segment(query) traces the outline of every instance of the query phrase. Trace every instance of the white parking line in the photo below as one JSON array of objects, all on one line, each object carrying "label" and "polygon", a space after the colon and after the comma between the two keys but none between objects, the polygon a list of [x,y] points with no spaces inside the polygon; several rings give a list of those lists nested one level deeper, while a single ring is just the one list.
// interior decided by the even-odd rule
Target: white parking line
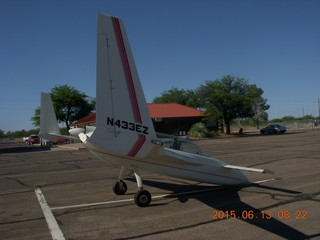
[{"label": "white parking line", "polygon": [[[54,207],[50,208],[47,203],[45,198],[40,188],[35,188],[35,192],[44,215],[50,232],[53,240],[66,240],[51,210],[57,210],[75,208],[83,207],[87,207],[101,205],[106,205],[116,203],[127,202],[131,202],[135,199],[127,199],[110,201],[85,204],[73,205],[68,206]],[[153,196],[152,199],[155,199],[169,197],[176,197],[184,195],[194,194],[198,193],[214,191],[224,189],[229,187],[227,186],[222,186],[220,187],[216,187],[207,189],[197,190],[185,192],[178,193],[168,194]],[[269,182],[276,179],[267,179],[265,180],[257,181],[250,184],[257,184]]]},{"label": "white parking line", "polygon": [[66,209],[82,207],[87,207],[100,205],[104,205],[116,203],[125,202],[131,202],[135,200],[133,199],[125,199],[121,200],[117,200],[104,202],[91,203],[87,204],[82,204],[66,206],[59,207],[55,207],[49,208],[52,210],[57,210]]},{"label": "white parking line", "polygon": [[40,188],[36,188],[35,191],[37,197],[40,205],[42,209],[44,215],[50,232],[53,240],[65,240],[65,238],[53,214],[52,213]]},{"label": "white parking line", "polygon": [[[55,207],[49,208],[52,210],[58,210],[75,208],[84,207],[88,207],[101,205],[105,205],[117,203],[126,202],[131,202],[135,200],[133,199],[123,199],[121,200],[117,200],[102,202],[91,203],[85,204],[71,205],[67,206]],[[198,193],[214,191],[223,189],[231,187],[229,186],[222,186],[220,187],[216,187],[207,189],[197,190],[185,192],[178,193],[168,194],[153,196],[152,199],[155,199],[169,197],[178,197],[178,196],[194,194]],[[258,184],[267,182],[275,180],[276,179],[266,179],[268,180],[257,181],[250,184]]]}]

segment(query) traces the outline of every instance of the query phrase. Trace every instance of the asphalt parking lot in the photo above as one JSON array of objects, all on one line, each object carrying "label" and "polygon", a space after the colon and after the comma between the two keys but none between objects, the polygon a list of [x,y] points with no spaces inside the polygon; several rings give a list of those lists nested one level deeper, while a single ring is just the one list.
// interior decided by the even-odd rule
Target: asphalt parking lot
[{"label": "asphalt parking lot", "polygon": [[51,150],[36,147],[0,142],[0,190],[0,239],[53,239],[36,194],[35,189],[40,190],[52,215],[53,219],[65,239],[220,239],[320,239],[320,130],[298,131],[280,135],[252,135],[245,137],[225,138],[197,141],[206,153],[233,165],[272,169],[277,175],[246,173],[250,180],[260,184],[238,187],[223,187],[172,178],[142,171],[145,187],[154,197],[148,208],[138,208],[132,200],[137,189],[133,175],[126,178],[128,189],[127,195],[117,196],[112,192],[112,184],[118,177],[121,168],[109,166],[84,149],[78,150],[73,149],[55,148]]}]

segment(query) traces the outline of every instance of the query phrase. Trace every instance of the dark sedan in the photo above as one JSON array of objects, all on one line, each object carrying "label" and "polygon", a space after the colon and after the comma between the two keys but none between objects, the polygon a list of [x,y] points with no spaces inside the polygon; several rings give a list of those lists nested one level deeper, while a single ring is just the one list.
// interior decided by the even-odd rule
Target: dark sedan
[{"label": "dark sedan", "polygon": [[261,129],[260,132],[262,134],[273,134],[280,133],[282,134],[286,132],[286,127],[280,126],[282,125],[274,124]]}]

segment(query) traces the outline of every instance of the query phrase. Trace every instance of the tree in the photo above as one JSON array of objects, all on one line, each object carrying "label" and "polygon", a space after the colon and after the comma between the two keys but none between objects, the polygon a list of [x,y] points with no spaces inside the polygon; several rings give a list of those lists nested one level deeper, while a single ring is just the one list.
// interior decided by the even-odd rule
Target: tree
[{"label": "tree", "polygon": [[290,115],[286,115],[288,116],[285,116],[281,118],[276,118],[271,120],[270,123],[274,123],[287,122],[293,121],[308,120],[314,120],[317,118],[312,115],[304,115],[306,116],[296,118],[296,117]]},{"label": "tree", "polygon": [[308,114],[309,115],[306,115],[300,118],[297,119],[299,120],[314,120],[317,118],[312,115]]},{"label": "tree", "polygon": [[282,117],[282,120],[281,118],[282,122],[285,122],[294,121],[297,119],[293,116],[290,115]]},{"label": "tree", "polygon": [[263,91],[261,88],[259,88],[254,84],[248,86],[248,94],[252,101],[252,106],[254,114],[254,115],[255,116],[251,117],[251,121],[255,124],[255,126],[259,129],[262,122],[266,122],[268,119],[268,115],[266,111],[267,110],[270,108],[270,105],[266,104],[267,100],[262,97]]},{"label": "tree", "polygon": [[3,138],[5,136],[5,132],[1,129],[0,130],[0,138]]},{"label": "tree", "polygon": [[198,89],[198,93],[203,97],[204,103],[203,107],[207,110],[206,111],[214,116],[218,119],[222,119],[226,127],[226,135],[231,133],[230,125],[232,120],[239,118],[249,118],[255,116],[254,105],[258,104],[259,100],[263,91],[258,89],[255,85],[249,85],[247,80],[237,77],[230,75],[226,75],[221,78],[214,81],[206,81],[206,85],[201,85]]},{"label": "tree", "polygon": [[34,114],[35,115],[31,118],[32,124],[32,125],[36,127],[39,126],[40,126],[40,107],[39,107],[35,109]]},{"label": "tree", "polygon": [[[81,92],[77,90],[73,87],[66,85],[59,85],[51,89],[51,96],[58,122],[64,122],[69,130],[71,124],[75,121],[80,119],[90,114],[94,110],[95,106],[95,101],[89,98],[86,94]],[[40,124],[40,108],[36,108],[34,117],[32,117],[33,125],[38,127]]]},{"label": "tree", "polygon": [[199,101],[198,96],[195,91],[191,90],[186,90],[182,89],[180,90],[176,88],[172,88],[172,89],[162,92],[160,97],[158,97],[154,98],[153,103],[176,103],[195,108],[199,107]]}]

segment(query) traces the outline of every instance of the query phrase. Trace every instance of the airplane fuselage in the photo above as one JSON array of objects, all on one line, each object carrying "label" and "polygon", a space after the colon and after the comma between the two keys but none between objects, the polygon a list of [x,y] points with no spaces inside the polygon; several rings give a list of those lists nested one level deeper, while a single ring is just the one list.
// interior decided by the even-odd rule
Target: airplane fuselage
[{"label": "airplane fuselage", "polygon": [[[132,157],[125,155],[120,155],[104,148],[98,146],[94,144],[90,143],[90,137],[83,142],[88,149],[90,151],[100,159],[111,165],[122,166],[128,166],[128,168],[135,168],[135,167],[163,175],[191,180],[206,183],[222,185],[239,185],[248,183],[248,180],[242,172],[238,170],[233,170],[222,168],[227,163],[210,157],[180,151],[164,147],[160,147],[156,146],[146,157],[142,158]],[[185,159],[187,161],[181,161],[181,159]]]}]

